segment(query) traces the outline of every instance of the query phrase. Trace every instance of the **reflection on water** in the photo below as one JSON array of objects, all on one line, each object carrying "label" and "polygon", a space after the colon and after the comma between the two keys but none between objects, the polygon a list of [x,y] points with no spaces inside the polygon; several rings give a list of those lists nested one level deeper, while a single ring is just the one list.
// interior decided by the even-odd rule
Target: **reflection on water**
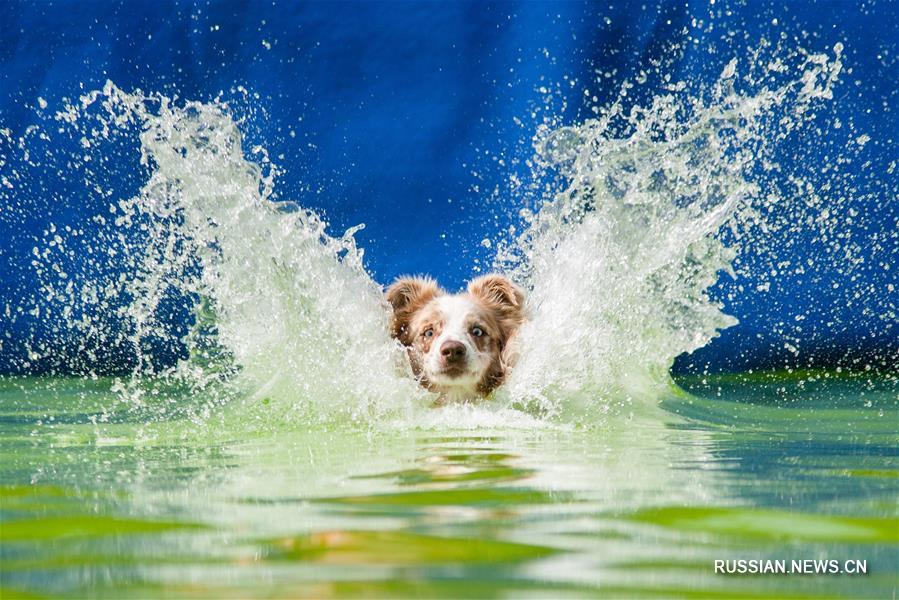
[{"label": "reflection on water", "polygon": [[[0,572],[4,599],[20,596],[176,597],[505,596],[581,597],[602,594],[644,597],[888,596],[895,594],[899,548],[896,499],[899,488],[896,383],[888,381],[781,379],[766,381],[713,380],[685,382],[696,395],[673,393],[660,408],[612,420],[596,429],[385,430],[298,430],[241,436],[179,424],[117,423],[100,428],[89,419],[103,385],[59,380],[5,382],[0,401],[3,439]],[[715,558],[867,559],[867,576],[721,576],[712,571]]]}]

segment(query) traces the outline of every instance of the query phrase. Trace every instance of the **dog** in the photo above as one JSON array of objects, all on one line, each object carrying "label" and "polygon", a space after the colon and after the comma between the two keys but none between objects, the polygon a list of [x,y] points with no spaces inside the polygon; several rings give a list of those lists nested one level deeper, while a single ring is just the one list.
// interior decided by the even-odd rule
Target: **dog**
[{"label": "dog", "polygon": [[515,360],[514,337],[525,319],[525,294],[521,288],[502,275],[492,274],[479,277],[471,281],[463,293],[449,294],[432,279],[425,277],[400,277],[386,290],[386,299],[392,308],[391,335],[405,347],[414,375],[423,387],[439,395],[438,403],[475,400],[487,396],[504,382]]}]

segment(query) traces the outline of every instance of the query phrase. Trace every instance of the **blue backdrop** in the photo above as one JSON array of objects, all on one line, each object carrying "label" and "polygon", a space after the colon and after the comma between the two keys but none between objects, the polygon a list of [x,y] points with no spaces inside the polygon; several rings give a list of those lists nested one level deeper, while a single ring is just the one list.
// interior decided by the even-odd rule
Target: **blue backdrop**
[{"label": "blue backdrop", "polygon": [[[589,84],[601,105],[614,100],[621,84],[658,59],[670,59],[670,44],[679,42],[687,51],[671,65],[672,77],[712,82],[732,56],[746,60],[761,37],[824,52],[842,41],[849,71],[832,111],[871,138],[861,158],[878,177],[864,180],[879,200],[868,204],[865,225],[883,232],[879,255],[870,257],[873,266],[835,292],[832,277],[784,279],[762,295],[750,281],[722,282],[717,292],[741,323],[705,349],[680,361],[678,368],[736,369],[796,362],[780,335],[784,322],[804,313],[802,360],[826,364],[855,359],[895,357],[899,333],[884,311],[883,290],[896,279],[896,161],[899,6],[893,2],[803,2],[615,1],[599,3],[557,2],[170,2],[162,1],[0,2],[0,126],[18,137],[35,119],[38,97],[58,109],[63,98],[101,87],[108,78],[125,90],[136,88],[205,101],[241,85],[260,97],[254,102],[265,110],[248,128],[249,141],[262,143],[283,171],[278,194],[324,214],[335,233],[362,222],[367,226],[358,236],[369,270],[382,284],[403,273],[433,273],[448,287],[460,287],[477,266],[489,263],[492,252],[478,243],[514,220],[520,201],[502,190],[511,168],[530,154],[529,141],[544,97],[541,88],[557,91],[554,113],[569,123],[590,116],[580,83]],[[35,291],[29,253],[49,220],[61,225],[80,216],[79,196],[75,192],[29,212],[13,199],[0,208],[0,309],[15,305]],[[32,324],[26,316],[13,321],[1,313],[0,372],[16,371]],[[801,160],[828,160],[823,154],[805,148]],[[40,182],[49,199],[59,192],[52,180]],[[879,289],[875,304],[865,302],[865,289]],[[798,244],[796,257],[813,250]]]}]

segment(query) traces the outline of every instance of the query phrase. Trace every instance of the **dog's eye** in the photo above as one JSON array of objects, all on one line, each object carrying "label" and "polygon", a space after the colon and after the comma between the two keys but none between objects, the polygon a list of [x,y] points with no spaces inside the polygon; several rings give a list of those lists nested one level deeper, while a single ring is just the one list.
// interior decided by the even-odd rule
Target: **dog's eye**
[{"label": "dog's eye", "polygon": [[434,334],[433,330],[432,329],[428,329],[423,332],[423,337],[428,338],[432,337]]},{"label": "dog's eye", "polygon": [[486,335],[484,331],[480,327],[476,326],[471,329],[471,334],[476,337],[481,337],[485,335]]}]

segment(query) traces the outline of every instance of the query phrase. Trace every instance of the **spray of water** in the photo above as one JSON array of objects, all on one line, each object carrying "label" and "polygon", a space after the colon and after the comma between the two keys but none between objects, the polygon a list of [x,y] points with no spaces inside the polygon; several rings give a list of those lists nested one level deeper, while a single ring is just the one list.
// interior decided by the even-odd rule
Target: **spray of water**
[{"label": "spray of water", "polygon": [[[187,385],[211,398],[226,397],[279,421],[297,414],[303,422],[319,418],[364,420],[405,411],[422,395],[402,367],[403,354],[387,336],[387,313],[380,288],[366,273],[351,230],[338,238],[329,236],[320,217],[296,204],[271,200],[276,173],[261,147],[252,149],[254,161],[246,155],[238,125],[225,103],[186,103],[178,107],[166,97],[127,93],[108,83],[103,90],[86,95],[57,117],[71,126],[92,132],[92,144],[133,127],[139,134],[141,163],[149,176],[136,195],[113,205],[116,232],[139,231],[123,244],[130,272],[99,295],[88,282],[81,290],[56,291],[51,280],[44,286],[66,306],[90,301],[102,305],[89,313],[102,316],[110,303],[127,299],[121,310],[127,327],[105,329],[103,342],[131,344],[138,358],[133,377],[118,384],[130,404],[147,402],[146,374]],[[163,306],[170,297],[193,300],[196,321],[185,338],[190,354],[173,369],[157,369],[146,340],[171,332]],[[90,320],[70,325],[90,330],[98,324]],[[213,407],[203,405],[203,416]]]},{"label": "spray of water", "polygon": [[705,100],[680,85],[645,107],[635,106],[626,112],[619,102],[581,125],[541,130],[534,141],[541,166],[560,170],[565,187],[543,203],[536,214],[525,212],[527,228],[501,251],[497,262],[530,288],[532,317],[520,335],[521,360],[506,390],[512,403],[550,414],[574,410],[595,414],[616,400],[625,402],[635,397],[654,398],[670,382],[668,371],[675,356],[704,346],[723,329],[738,322],[706,294],[722,272],[731,274],[736,248],[723,242],[718,234],[725,225],[738,229],[756,217],[755,205],[773,193],[771,182],[758,175],[758,166],[775,167],[770,157],[776,145],[811,119],[810,105],[832,97],[831,89],[841,71],[839,44],[833,58],[811,54],[800,66],[801,77],[777,88],[748,93],[737,90],[737,60],[730,61]]},{"label": "spray of water", "polygon": [[[320,217],[294,203],[272,201],[278,173],[261,147],[245,148],[239,123],[226,102],[177,102],[164,96],[122,91],[110,82],[56,114],[58,123],[79,134],[86,153],[135,137],[139,139],[140,190],[120,201],[103,184],[102,170],[84,168],[99,209],[93,219],[105,227],[99,239],[87,240],[75,230],[48,229],[44,245],[35,248],[34,268],[42,283],[42,295],[29,310],[60,321],[89,357],[103,347],[128,345],[137,357],[133,375],[117,384],[125,405],[140,406],[163,394],[160,381],[189,388],[199,400],[191,405],[191,415],[204,419],[222,399],[256,417],[278,422],[293,415],[302,423],[318,420],[386,421],[417,414],[426,427],[435,417],[421,417],[430,400],[409,377],[402,352],[387,334],[388,315],[379,287],[366,272],[351,229],[339,237],[329,236]],[[721,240],[720,232],[744,230],[758,216],[757,201],[771,194],[754,174],[783,135],[807,121],[812,103],[829,98],[841,67],[839,46],[834,57],[807,55],[796,79],[779,87],[739,93],[734,84],[738,67],[733,61],[704,100],[681,87],[645,106],[625,110],[620,103],[599,111],[596,118],[575,126],[542,129],[534,139],[540,168],[560,171],[565,187],[526,215],[526,230],[500,247],[496,264],[529,288],[531,318],[519,337],[520,361],[508,385],[485,410],[507,423],[519,414],[523,426],[532,427],[534,418],[580,413],[592,418],[609,406],[640,396],[654,398],[675,356],[703,346],[721,329],[736,323],[706,292],[729,269],[736,250]],[[115,273],[72,279],[62,266],[72,253],[108,254],[117,265]],[[174,368],[163,369],[153,363],[153,346],[170,337],[190,351]],[[172,330],[170,306],[188,300],[194,308],[190,331]],[[48,351],[37,343],[28,349],[33,360]],[[449,408],[449,421],[459,417],[458,408]]]}]

